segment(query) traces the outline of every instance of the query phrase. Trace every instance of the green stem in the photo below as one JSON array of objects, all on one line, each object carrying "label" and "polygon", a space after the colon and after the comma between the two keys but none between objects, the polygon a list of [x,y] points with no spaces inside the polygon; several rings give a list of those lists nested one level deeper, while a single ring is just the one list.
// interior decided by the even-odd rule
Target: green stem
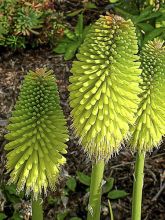
[{"label": "green stem", "polygon": [[104,160],[99,160],[94,166],[93,164],[92,171],[91,179],[90,190],[90,195],[88,209],[88,213],[87,220],[99,220],[100,218],[100,214],[101,198],[102,188],[102,184],[104,169]]},{"label": "green stem", "polygon": [[132,220],[141,220],[141,214],[142,196],[143,182],[144,176],[144,172],[143,174],[144,169],[145,153],[143,152],[138,152],[136,157],[135,172],[134,182],[133,189],[133,196],[132,213]]},{"label": "green stem", "polygon": [[42,202],[40,198],[36,199],[38,200],[33,200],[32,198],[32,220],[43,220],[43,213],[42,206]]}]

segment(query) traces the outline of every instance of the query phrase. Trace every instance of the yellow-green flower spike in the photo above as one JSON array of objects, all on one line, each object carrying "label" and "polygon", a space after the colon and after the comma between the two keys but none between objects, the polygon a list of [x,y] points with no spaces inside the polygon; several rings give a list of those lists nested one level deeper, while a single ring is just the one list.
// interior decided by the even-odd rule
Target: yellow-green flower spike
[{"label": "yellow-green flower spike", "polygon": [[136,115],[137,119],[135,125],[132,129],[132,134],[133,132],[131,143],[132,148],[139,151],[151,151],[155,145],[155,147],[159,145],[163,135],[165,134],[165,47],[163,47],[163,43],[159,40],[154,40],[145,45],[141,53],[142,72],[141,77],[143,81],[140,85],[142,92],[140,95],[140,99],[141,99],[138,110]]},{"label": "yellow-green flower spike", "polygon": [[97,160],[103,159],[108,160],[113,153],[118,151],[123,139],[128,137],[129,125],[134,122],[134,113],[136,112],[139,101],[137,94],[141,91],[138,86],[140,80],[139,76],[141,72],[139,68],[141,62],[135,62],[140,58],[136,55],[138,51],[137,40],[133,24],[130,20],[126,21],[121,17],[114,15],[108,15],[106,16],[102,16],[94,23],[89,32],[77,55],[78,61],[74,61],[71,71],[73,74],[70,78],[71,85],[69,86],[70,94],[70,104],[73,109],[71,112],[73,119],[73,125],[76,134],[86,151],[92,159]]},{"label": "yellow-green flower spike", "polygon": [[66,159],[61,155],[66,153],[66,146],[65,142],[67,141],[68,137],[66,125],[66,121],[60,106],[58,92],[54,76],[53,77],[52,71],[48,71],[45,69],[37,69],[36,72],[29,71],[29,72],[25,78],[17,103],[10,119],[10,123],[7,128],[10,132],[5,136],[9,143],[4,147],[8,151],[7,156],[7,169],[10,174],[10,182],[16,183],[18,191],[21,191],[25,186],[26,193],[33,192],[36,199],[43,189],[45,193],[48,186],[52,189],[54,189],[59,172],[60,165],[64,164]]}]

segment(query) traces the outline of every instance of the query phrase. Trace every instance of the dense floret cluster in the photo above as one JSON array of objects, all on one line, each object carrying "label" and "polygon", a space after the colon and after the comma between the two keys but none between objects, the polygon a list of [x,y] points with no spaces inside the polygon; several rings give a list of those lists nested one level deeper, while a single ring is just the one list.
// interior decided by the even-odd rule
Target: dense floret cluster
[{"label": "dense floret cluster", "polygon": [[163,42],[158,40],[154,40],[145,45],[141,53],[141,62],[142,72],[141,77],[143,81],[140,85],[142,92],[140,96],[141,101],[137,113],[137,119],[134,127],[132,128],[133,132],[133,136],[131,142],[133,148],[139,151],[150,151],[154,146],[158,146],[165,132],[165,86],[164,88],[165,82],[165,47],[163,47]]},{"label": "dense floret cluster", "polygon": [[44,69],[39,69],[35,72],[30,71],[25,78],[20,94],[19,98],[15,106],[15,108],[10,119],[10,123],[8,126],[9,133],[5,136],[10,142],[4,147],[8,151],[7,156],[7,168],[10,173],[10,182],[16,183],[18,191],[22,190],[25,186],[27,194],[28,192],[33,191],[35,198],[44,188],[45,193],[48,186],[54,188],[59,171],[59,166],[65,163],[65,159],[62,154],[66,154],[66,146],[65,142],[68,138],[65,119],[60,106],[58,93],[54,78],[51,71],[47,71]]},{"label": "dense floret cluster", "polygon": [[138,85],[140,81],[140,76],[141,71],[139,68],[141,62],[136,62],[139,58],[136,54],[138,53],[137,40],[133,24],[130,20],[126,21],[120,17],[115,15],[108,15],[106,16],[102,16],[94,23],[89,32],[77,55],[78,61],[74,61],[71,71],[74,74],[70,78],[71,85],[69,86],[70,94],[70,104],[73,109],[71,113],[73,117],[73,125],[76,135],[80,138],[80,142],[88,153],[90,157],[97,160],[102,159],[108,160],[113,153],[118,151],[119,147],[124,139],[128,137],[129,125],[134,123],[134,114],[136,111],[139,100],[137,95],[140,91]]}]

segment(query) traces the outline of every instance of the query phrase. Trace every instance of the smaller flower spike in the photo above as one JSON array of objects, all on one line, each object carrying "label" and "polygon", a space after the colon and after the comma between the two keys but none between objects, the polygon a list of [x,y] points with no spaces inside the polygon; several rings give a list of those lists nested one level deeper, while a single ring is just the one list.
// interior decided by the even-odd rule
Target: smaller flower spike
[{"label": "smaller flower spike", "polygon": [[163,47],[163,43],[159,40],[154,40],[145,45],[141,53],[141,62],[142,72],[141,77],[143,81],[140,85],[142,92],[140,96],[141,101],[136,115],[137,117],[135,125],[132,129],[132,134],[131,145],[134,150],[143,151],[151,151],[153,147],[155,147],[159,145],[163,135],[165,134],[165,47]]},{"label": "smaller flower spike", "polygon": [[25,78],[23,85],[20,92],[19,98],[15,106],[15,108],[10,119],[10,123],[7,128],[10,132],[5,136],[10,142],[4,147],[8,151],[7,156],[7,169],[10,174],[10,182],[16,183],[18,191],[20,191],[25,187],[27,195],[32,190],[35,198],[37,198],[44,188],[45,193],[48,186],[52,189],[54,189],[59,172],[60,165],[64,164],[66,159],[61,155],[66,153],[66,145],[65,143],[68,139],[66,124],[66,121],[60,106],[59,97],[55,80],[52,71],[48,71],[45,69],[37,69],[36,72],[29,71],[29,72]]},{"label": "smaller flower spike", "polygon": [[134,123],[134,115],[137,109],[139,102],[138,94],[140,93],[140,89],[138,85],[140,81],[140,76],[141,71],[139,68],[141,62],[136,62],[140,58],[136,55],[138,52],[137,40],[135,32],[135,28],[130,20],[125,21],[123,18],[115,15],[109,15],[105,16],[101,16],[93,25],[89,31],[84,42],[81,47],[77,56],[78,61],[74,61],[71,71],[73,74],[70,78],[71,85],[69,86],[70,94],[70,104],[73,109],[71,113],[73,117],[73,125],[76,134],[79,138],[85,150],[91,158],[97,161],[101,159],[108,160],[113,153],[118,152],[120,146],[124,139],[127,139],[129,131],[129,125]]}]

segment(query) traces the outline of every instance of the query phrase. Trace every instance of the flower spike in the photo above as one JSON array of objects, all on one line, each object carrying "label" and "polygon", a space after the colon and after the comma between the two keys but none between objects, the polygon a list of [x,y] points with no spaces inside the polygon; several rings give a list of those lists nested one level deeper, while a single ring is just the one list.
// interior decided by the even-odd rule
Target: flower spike
[{"label": "flower spike", "polygon": [[105,16],[101,16],[93,25],[88,33],[84,42],[81,47],[77,56],[78,61],[74,61],[71,71],[73,74],[70,78],[71,85],[69,86],[70,94],[70,104],[73,109],[71,113],[73,117],[73,125],[76,134],[86,151],[92,159],[97,160],[103,159],[108,160],[113,153],[118,151],[123,139],[127,138],[129,129],[129,125],[134,123],[134,114],[136,111],[139,101],[138,94],[140,90],[138,86],[140,80],[139,76],[141,72],[139,68],[141,62],[135,62],[140,58],[136,55],[138,52],[137,40],[133,24],[130,20],[126,21],[122,18],[116,15],[109,15]]},{"label": "flower spike", "polygon": [[138,110],[136,115],[137,117],[135,125],[132,129],[132,136],[131,145],[134,150],[141,151],[151,151],[154,147],[159,146],[162,139],[162,137],[165,133],[165,86],[164,88],[165,82],[165,48],[162,41],[156,39],[146,44],[142,50],[141,54],[142,72],[141,77],[143,81],[140,85],[142,91],[140,95],[141,102],[140,102]]},{"label": "flower spike", "polygon": [[134,184],[133,188],[132,209],[132,219],[137,220],[141,220],[141,213],[142,193],[144,174],[144,169],[145,155],[147,151],[151,151],[152,149],[160,144],[162,137],[165,133],[165,86],[165,47],[163,47],[163,42],[157,39],[156,39],[145,44],[141,52],[141,65],[142,71],[141,75],[142,83],[139,84],[142,90],[141,94],[139,95],[140,99],[140,103],[135,116],[137,117],[135,124],[131,129],[132,135],[130,142],[131,148],[135,151],[137,151],[136,155],[135,172]]},{"label": "flower spike", "polygon": [[61,155],[66,153],[66,146],[65,142],[67,141],[68,137],[65,118],[61,109],[60,104],[59,97],[55,80],[52,71],[48,71],[44,69],[37,69],[36,72],[29,71],[23,83],[17,103],[10,119],[10,123],[7,127],[9,131],[5,138],[10,142],[4,147],[8,151],[7,156],[7,169],[10,174],[10,182],[16,183],[18,191],[21,191],[25,186],[26,193],[29,194],[31,190],[36,199],[41,192],[43,188],[45,193],[48,186],[53,189],[54,189],[59,172],[60,165],[64,164],[66,159]]}]

